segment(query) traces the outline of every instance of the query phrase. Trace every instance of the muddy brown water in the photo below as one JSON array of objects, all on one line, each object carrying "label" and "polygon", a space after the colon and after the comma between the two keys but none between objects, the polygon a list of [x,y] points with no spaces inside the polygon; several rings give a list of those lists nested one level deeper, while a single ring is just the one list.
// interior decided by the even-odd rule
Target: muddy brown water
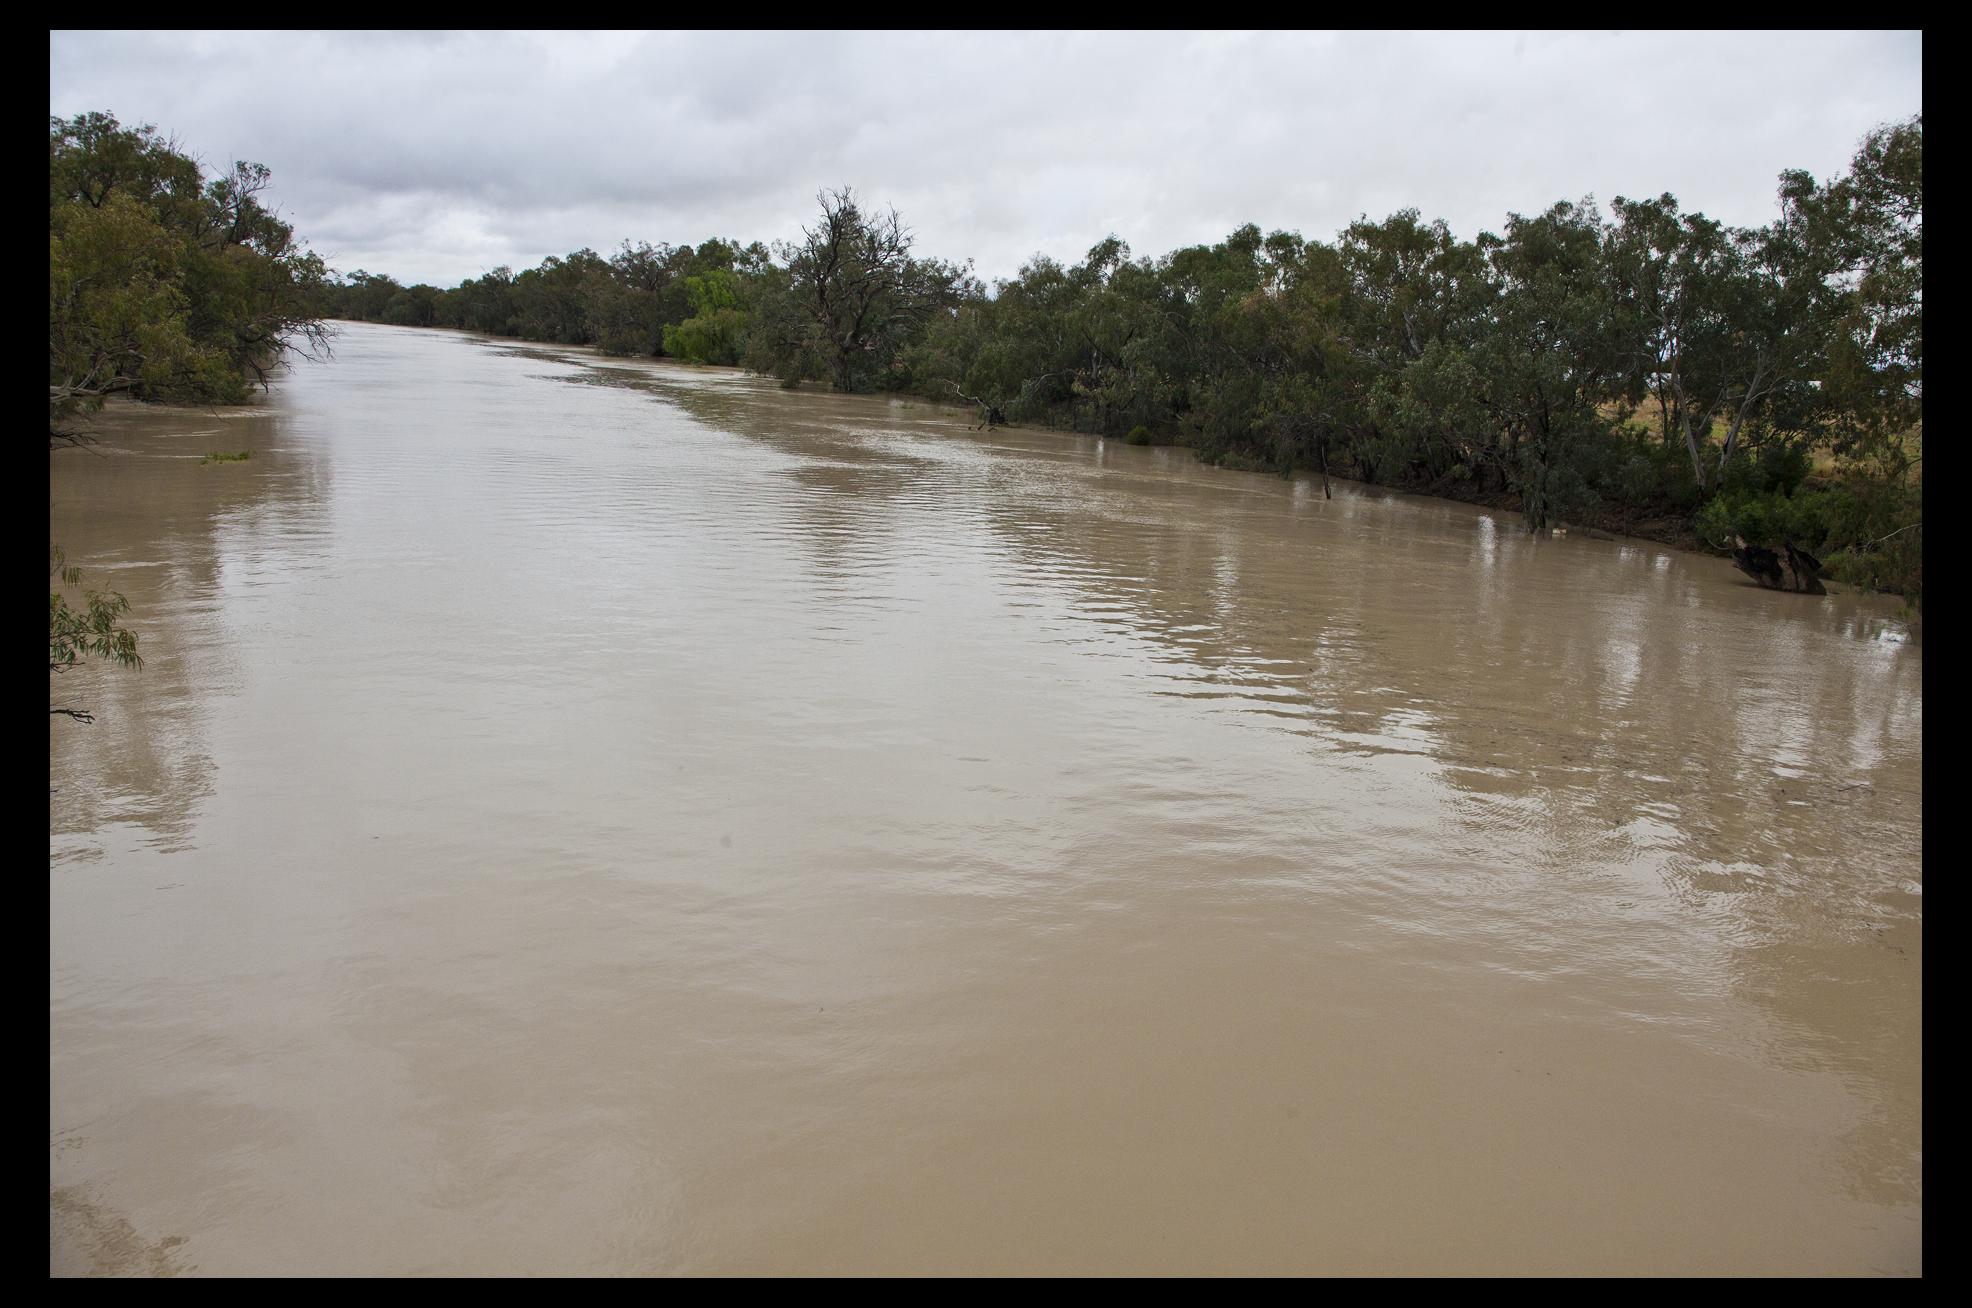
[{"label": "muddy brown water", "polygon": [[125,592],[146,666],[51,677],[53,701],[92,708],[95,725],[51,724],[51,1264],[58,1273],[1920,1272],[1921,642],[1881,598],[1764,593],[1718,560],[1627,542],[1527,536],[1514,516],[1368,489],[1208,469],[1185,454],[1038,430],[969,431],[956,409],[784,391],[744,376],[402,329],[348,325],[331,363],[298,368],[252,411],[112,410],[96,450],[51,455],[52,534],[91,582]]}]

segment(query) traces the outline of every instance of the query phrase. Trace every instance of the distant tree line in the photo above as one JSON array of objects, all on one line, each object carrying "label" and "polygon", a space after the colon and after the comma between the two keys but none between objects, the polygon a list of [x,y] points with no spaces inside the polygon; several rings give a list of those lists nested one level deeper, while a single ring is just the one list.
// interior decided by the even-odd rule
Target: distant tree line
[{"label": "distant tree line", "polygon": [[585,249],[515,275],[504,267],[445,291],[359,271],[327,289],[327,312],[339,317],[471,330],[705,363],[738,364],[793,385],[814,379],[839,390],[906,392],[975,404],[982,422],[1028,422],[1146,443],[1180,443],[1211,464],[1286,472],[1298,469],[1521,508],[1531,530],[1567,521],[1752,548],[1800,549],[1829,576],[1921,597],[1922,120],[1871,132],[1841,175],[1823,182],[1796,170],[1780,176],[1775,219],[1742,229],[1683,211],[1675,197],[1562,202],[1466,241],[1412,210],[1351,224],[1332,244],[1246,225],[1220,243],[1140,259],[1112,235],[1070,267],[1041,256],[989,289],[964,266],[914,256],[911,235],[894,211],[869,211],[847,189],[823,194],[819,220],[793,243],[624,246],[609,259]]}]

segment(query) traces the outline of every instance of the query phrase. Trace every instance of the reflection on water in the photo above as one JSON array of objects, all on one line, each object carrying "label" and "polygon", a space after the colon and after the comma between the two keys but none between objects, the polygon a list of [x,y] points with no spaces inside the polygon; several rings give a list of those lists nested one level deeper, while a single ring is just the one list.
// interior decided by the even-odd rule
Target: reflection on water
[{"label": "reflection on water", "polygon": [[[788,393],[748,377],[413,331],[350,326],[332,364],[298,371],[253,415],[119,412],[101,449],[53,459],[54,528],[75,562],[130,595],[147,667],[63,678],[96,727],[56,726],[52,756],[53,1184],[196,1271],[1916,1271],[1919,1267],[1921,650],[1880,600],[1760,592],[1721,562],[1624,542],[1529,537],[1511,514],[1201,467],[1183,453],[1034,430],[968,432],[961,412],[901,401]],[[248,464],[196,465],[213,446],[255,449]]]}]

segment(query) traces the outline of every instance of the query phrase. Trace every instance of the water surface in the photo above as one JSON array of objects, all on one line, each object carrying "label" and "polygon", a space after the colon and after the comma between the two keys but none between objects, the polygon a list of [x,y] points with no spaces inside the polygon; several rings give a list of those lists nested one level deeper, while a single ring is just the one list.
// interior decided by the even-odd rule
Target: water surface
[{"label": "water surface", "polygon": [[1360,487],[1210,470],[1185,454],[1038,430],[971,431],[957,409],[784,391],[755,378],[430,332],[348,325],[330,363],[298,368],[252,411],[113,410],[96,449],[51,456],[53,535],[90,581],[127,593],[146,667],[64,674],[50,693],[98,722],[54,722],[51,755],[51,1261],[56,1270],[135,1273],[1690,1272],[1919,1272],[1922,648],[1880,598],[1765,593],[1720,561],[1637,543],[1527,536],[1516,516]]}]

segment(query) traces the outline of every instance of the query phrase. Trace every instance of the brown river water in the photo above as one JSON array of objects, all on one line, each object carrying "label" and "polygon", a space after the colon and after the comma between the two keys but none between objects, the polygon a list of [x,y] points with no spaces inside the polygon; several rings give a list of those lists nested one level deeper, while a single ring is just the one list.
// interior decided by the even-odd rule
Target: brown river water
[{"label": "brown river water", "polygon": [[98,448],[51,455],[52,534],[90,583],[124,591],[146,666],[52,677],[51,699],[97,716],[51,723],[51,1268],[63,1274],[1921,1272],[1921,640],[1880,597],[1765,593],[1720,561],[1640,543],[1527,535],[1514,515],[1364,488],[1210,469],[1188,455],[1030,428],[975,433],[955,408],[800,392],[744,376],[426,331],[347,325],[330,363],[299,366],[252,411],[111,410]]}]

